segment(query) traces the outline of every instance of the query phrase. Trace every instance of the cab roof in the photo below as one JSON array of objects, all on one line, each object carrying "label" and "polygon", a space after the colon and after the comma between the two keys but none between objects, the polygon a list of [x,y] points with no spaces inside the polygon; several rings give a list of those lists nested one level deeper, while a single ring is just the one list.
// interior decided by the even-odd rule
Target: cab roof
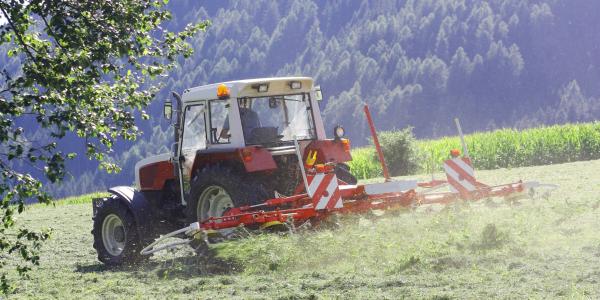
[{"label": "cab roof", "polygon": [[[220,84],[224,84],[230,90],[230,98],[247,97],[262,97],[267,96],[288,94],[305,93],[312,91],[313,85],[313,79],[309,77],[274,77],[270,78],[263,78],[249,79],[225,82],[217,83],[201,86],[191,88],[184,91],[182,97],[183,102],[187,102],[201,100],[210,100],[217,99],[217,88]],[[257,87],[262,84],[268,84],[268,90],[265,92],[259,92]],[[300,82],[302,86],[298,89],[291,89],[291,82]]]}]

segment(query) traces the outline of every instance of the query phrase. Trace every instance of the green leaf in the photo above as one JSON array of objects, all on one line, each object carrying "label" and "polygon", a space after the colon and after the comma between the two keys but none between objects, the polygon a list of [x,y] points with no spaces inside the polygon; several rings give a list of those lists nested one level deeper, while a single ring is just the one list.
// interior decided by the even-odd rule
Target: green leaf
[{"label": "green leaf", "polygon": [[[76,159],[76,153],[65,154],[59,151],[65,145],[60,145],[62,137],[78,135],[86,144],[86,157],[100,161],[101,169],[109,173],[120,172],[120,167],[110,160],[113,145],[120,140],[137,138],[142,132],[135,126],[137,114],[131,112],[145,108],[152,99],[148,91],[155,91],[159,85],[149,83],[149,78],[162,74],[169,69],[179,55],[188,55],[181,45],[197,32],[197,28],[188,28],[177,34],[166,30],[165,22],[171,18],[165,7],[168,1],[131,0],[125,5],[118,1],[79,0],[75,1],[53,1],[51,6],[35,1],[12,1],[8,4],[0,4],[12,21],[9,33],[2,33],[2,44],[8,44],[6,55],[19,63],[19,73],[0,77],[0,90],[9,89],[5,92],[11,96],[10,101],[1,100],[0,139],[6,152],[5,160],[15,160],[9,164],[0,163],[0,214],[3,215],[0,230],[11,229],[15,224],[15,215],[23,211],[25,200],[34,199],[49,204],[52,198],[44,192],[41,181],[59,182],[66,176],[65,159]],[[39,260],[38,250],[45,237],[42,233],[24,231],[6,240],[0,234],[0,257],[4,257],[9,249],[21,255],[22,265],[15,268],[24,276]],[[26,122],[38,122],[38,132],[30,135],[22,134],[13,126]],[[23,162],[43,171],[41,175],[22,174],[13,168]],[[8,278],[3,276],[0,280],[0,292],[9,292],[11,288]],[[167,38],[170,36],[182,36],[181,40]],[[150,69],[146,66],[147,62],[155,62]],[[141,113],[141,119],[147,119],[147,114]],[[33,150],[32,145],[43,145]],[[28,140],[37,136],[40,140]]]}]

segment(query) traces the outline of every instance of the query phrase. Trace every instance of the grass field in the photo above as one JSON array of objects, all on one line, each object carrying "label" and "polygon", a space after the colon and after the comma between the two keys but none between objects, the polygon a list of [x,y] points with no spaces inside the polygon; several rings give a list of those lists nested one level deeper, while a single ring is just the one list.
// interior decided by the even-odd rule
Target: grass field
[{"label": "grass field", "polygon": [[98,262],[92,245],[90,197],[70,200],[54,207],[32,206],[18,219],[32,229],[54,227],[53,237],[44,247],[40,267],[31,273],[31,278],[20,282],[16,291],[10,298],[200,298],[256,298],[260,299],[403,298],[445,299],[456,298],[600,298],[600,210],[600,160],[557,165],[477,172],[482,181],[492,184],[504,183],[510,180],[538,180],[557,184],[561,187],[547,199],[524,200],[520,205],[510,206],[499,199],[493,203],[464,204],[447,207],[423,207],[411,212],[388,213],[378,218],[367,216],[342,218],[342,228],[334,230],[307,231],[299,234],[284,236],[266,234],[213,246],[214,258],[195,257],[190,250],[184,249],[158,255],[142,266],[108,269]]}]

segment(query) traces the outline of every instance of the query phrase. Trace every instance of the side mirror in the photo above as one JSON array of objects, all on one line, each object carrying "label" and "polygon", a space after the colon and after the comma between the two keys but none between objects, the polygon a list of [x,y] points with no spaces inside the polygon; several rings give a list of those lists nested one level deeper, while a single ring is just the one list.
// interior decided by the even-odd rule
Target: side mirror
[{"label": "side mirror", "polygon": [[322,95],[321,88],[320,86],[315,86],[314,90],[316,99],[318,101],[322,101],[323,99]]},{"label": "side mirror", "polygon": [[164,104],[163,110],[163,114],[165,119],[170,120],[172,119],[172,104],[170,101],[166,101]]}]

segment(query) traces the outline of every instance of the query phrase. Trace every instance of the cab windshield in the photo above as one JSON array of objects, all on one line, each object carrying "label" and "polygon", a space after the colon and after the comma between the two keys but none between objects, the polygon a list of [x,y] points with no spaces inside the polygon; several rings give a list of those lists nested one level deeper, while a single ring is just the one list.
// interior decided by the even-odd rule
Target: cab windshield
[{"label": "cab windshield", "polygon": [[314,123],[312,117],[310,103],[308,94],[302,94],[248,98],[239,98],[238,101],[242,126],[246,144],[285,144],[286,142],[293,141],[294,136],[299,140],[315,139]]}]

